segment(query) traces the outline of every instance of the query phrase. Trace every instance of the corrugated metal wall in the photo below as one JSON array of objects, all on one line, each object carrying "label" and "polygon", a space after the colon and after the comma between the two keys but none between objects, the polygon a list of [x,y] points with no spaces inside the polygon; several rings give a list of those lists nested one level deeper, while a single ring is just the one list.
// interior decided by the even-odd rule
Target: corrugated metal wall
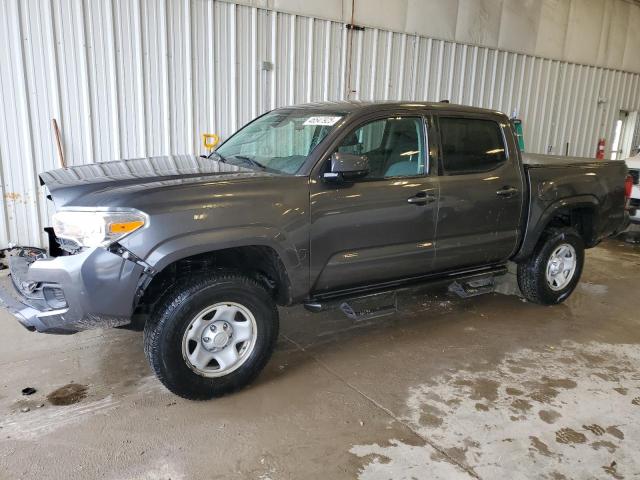
[{"label": "corrugated metal wall", "polygon": [[278,106],[318,100],[359,99],[449,100],[453,102],[498,109],[522,118],[528,151],[564,153],[567,146],[570,155],[593,156],[599,136],[611,139],[614,119],[620,109],[640,109],[640,75],[375,29],[348,31],[342,23],[268,11],[214,0],[3,0],[0,5],[0,152],[3,202],[0,212],[0,248],[10,242],[39,245],[43,240],[41,230],[51,212],[37,183],[37,172],[58,167],[51,121],[55,117],[61,125],[65,153],[68,165],[172,153],[199,153],[202,132],[217,132],[224,138],[259,113]]},{"label": "corrugated metal wall", "polygon": [[631,146],[631,154],[632,156],[640,153],[640,115],[636,119],[635,129],[632,137]]}]

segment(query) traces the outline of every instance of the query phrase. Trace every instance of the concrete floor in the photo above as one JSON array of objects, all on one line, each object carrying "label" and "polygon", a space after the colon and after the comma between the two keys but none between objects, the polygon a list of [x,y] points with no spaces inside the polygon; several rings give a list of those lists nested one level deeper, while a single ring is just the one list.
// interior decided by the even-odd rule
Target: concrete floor
[{"label": "concrete floor", "polygon": [[[545,308],[525,302],[516,296],[492,294],[464,300],[439,295],[402,300],[398,314],[354,324],[335,311],[312,316],[300,308],[282,310],[282,336],[276,354],[256,383],[238,394],[205,403],[187,402],[167,393],[151,374],[143,355],[141,334],[122,330],[92,331],[65,338],[30,333],[0,312],[0,478],[113,479],[354,479],[640,478],[640,314],[640,247],[612,240],[588,252],[583,280],[572,297],[563,305]],[[70,406],[54,406],[45,399],[49,392],[71,382],[88,387],[86,398]],[[25,398],[20,391],[30,385],[39,391]]]}]

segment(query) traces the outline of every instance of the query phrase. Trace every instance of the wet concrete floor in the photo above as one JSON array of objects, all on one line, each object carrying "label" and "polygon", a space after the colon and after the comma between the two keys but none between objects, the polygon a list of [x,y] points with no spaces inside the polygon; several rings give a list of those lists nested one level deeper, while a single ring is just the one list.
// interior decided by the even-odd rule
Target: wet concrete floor
[{"label": "wet concrete floor", "polygon": [[[151,374],[143,355],[141,333],[118,330],[92,331],[65,337],[29,333],[2,311],[0,317],[0,480],[8,479],[316,479],[397,479],[640,478],[640,288],[640,246],[611,240],[588,252],[582,283],[564,305],[543,308],[511,295],[490,294],[463,300],[439,292],[400,299],[399,313],[354,324],[337,311],[313,315],[298,307],[281,310],[282,335],[274,358],[256,382],[242,392],[210,402],[189,402],[169,394]],[[51,393],[61,388],[63,404],[53,405]],[[22,388],[36,387],[37,393],[23,397]],[[75,395],[70,403],[65,392]]]}]

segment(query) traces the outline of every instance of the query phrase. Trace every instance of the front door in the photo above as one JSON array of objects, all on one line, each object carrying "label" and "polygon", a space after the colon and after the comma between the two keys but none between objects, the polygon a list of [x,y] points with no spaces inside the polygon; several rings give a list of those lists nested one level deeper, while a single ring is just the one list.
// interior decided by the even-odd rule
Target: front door
[{"label": "front door", "polygon": [[452,270],[506,261],[516,249],[520,230],[524,187],[519,163],[515,154],[509,156],[509,152],[516,152],[516,146],[512,135],[504,135],[509,126],[500,124],[500,118],[493,120],[485,117],[440,115],[439,122],[441,161],[440,191],[438,220],[437,256],[434,266],[436,270]]},{"label": "front door", "polygon": [[366,177],[343,185],[327,184],[320,179],[311,183],[311,263],[311,283],[315,292],[331,290],[428,273],[433,265],[438,192],[437,180],[431,173],[424,123],[420,116],[394,116],[369,120],[344,135],[336,151],[368,156],[370,171]]}]

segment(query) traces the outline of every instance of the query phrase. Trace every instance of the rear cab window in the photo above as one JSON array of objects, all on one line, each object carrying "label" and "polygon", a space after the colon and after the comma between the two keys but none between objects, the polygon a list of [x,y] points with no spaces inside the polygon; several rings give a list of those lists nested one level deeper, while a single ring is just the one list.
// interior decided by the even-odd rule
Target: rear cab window
[{"label": "rear cab window", "polygon": [[446,175],[461,175],[488,172],[504,164],[507,160],[504,138],[500,125],[495,121],[487,119],[447,116],[439,116],[439,127],[441,142],[441,152],[443,172]]}]

